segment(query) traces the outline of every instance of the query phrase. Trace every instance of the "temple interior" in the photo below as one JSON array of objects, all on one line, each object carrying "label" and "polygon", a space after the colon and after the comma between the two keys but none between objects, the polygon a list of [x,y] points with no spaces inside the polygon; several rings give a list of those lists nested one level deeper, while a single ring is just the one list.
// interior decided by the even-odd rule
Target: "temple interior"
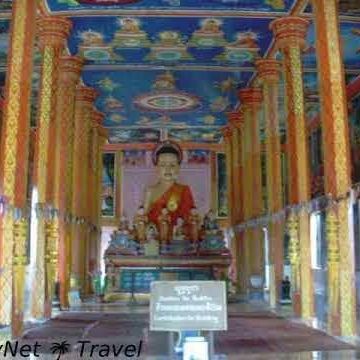
[{"label": "temple interior", "polygon": [[[360,359],[360,0],[0,0],[0,356],[14,341],[28,347],[36,358],[36,341],[43,359],[65,359],[80,351],[80,357],[118,356],[105,350],[123,343],[139,345],[137,356],[148,360],[179,359],[191,360],[240,359]],[[207,327],[155,332],[152,323],[155,284],[203,287],[221,284],[224,290],[227,330],[211,331]],[[187,339],[202,338],[208,350],[188,355]],[[78,347],[83,338],[100,345],[100,350]],[[204,292],[193,300],[208,299]]]}]

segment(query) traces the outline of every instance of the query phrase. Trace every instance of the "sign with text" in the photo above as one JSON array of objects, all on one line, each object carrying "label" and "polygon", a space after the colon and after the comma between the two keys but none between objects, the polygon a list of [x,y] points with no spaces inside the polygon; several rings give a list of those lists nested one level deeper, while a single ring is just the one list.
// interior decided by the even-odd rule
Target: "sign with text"
[{"label": "sign with text", "polygon": [[203,330],[213,331],[222,330],[227,330],[227,310],[226,287],[225,282],[219,281],[157,281],[151,283],[150,312],[150,330],[159,331]]}]

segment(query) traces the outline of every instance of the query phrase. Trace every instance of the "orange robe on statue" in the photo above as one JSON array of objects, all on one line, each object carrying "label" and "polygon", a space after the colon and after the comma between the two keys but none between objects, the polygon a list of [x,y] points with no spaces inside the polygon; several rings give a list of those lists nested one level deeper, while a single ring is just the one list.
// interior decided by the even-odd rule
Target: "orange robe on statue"
[{"label": "orange robe on statue", "polygon": [[189,186],[175,183],[159,198],[151,204],[147,216],[148,214],[149,221],[155,223],[157,227],[159,227],[159,223],[158,219],[160,215],[163,208],[165,207],[168,209],[171,220],[171,227],[173,227],[176,223],[177,218],[182,217],[186,222],[189,216],[191,208],[195,207],[193,196],[191,190]]}]

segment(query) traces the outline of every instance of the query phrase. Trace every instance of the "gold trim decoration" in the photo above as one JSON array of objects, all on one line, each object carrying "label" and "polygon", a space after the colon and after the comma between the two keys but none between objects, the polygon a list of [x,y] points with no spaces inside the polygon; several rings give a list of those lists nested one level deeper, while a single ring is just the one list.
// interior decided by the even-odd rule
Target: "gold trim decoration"
[{"label": "gold trim decoration", "polygon": [[228,204],[228,213],[229,223],[233,225],[233,212],[232,208],[233,202],[233,187],[232,178],[233,180],[232,173],[232,145],[231,141],[232,131],[230,127],[226,126],[221,129],[223,134],[225,144],[226,164],[227,182]]},{"label": "gold trim decoration", "polygon": [[[304,48],[306,44],[306,36],[309,25],[308,21],[299,17],[290,16],[274,20],[270,25],[275,37],[276,45],[282,52],[284,57],[284,67],[286,91],[287,123],[288,160],[289,176],[289,198],[290,204],[305,203],[310,200],[310,183],[308,157],[308,149],[305,118],[304,103],[304,90],[302,74],[301,52]],[[298,215],[300,254],[300,278],[299,291],[301,295],[301,315],[304,317],[312,317],[314,313],[314,296],[312,284],[313,283],[311,267],[310,234],[310,227],[309,214],[306,212],[300,213]],[[294,310],[297,311],[297,303],[295,300],[294,305]]]},{"label": "gold trim decoration", "polygon": [[[37,23],[38,27],[39,42],[39,46],[43,56],[41,72],[39,96],[38,117],[38,127],[36,153],[36,163],[35,167],[36,175],[36,184],[38,192],[38,201],[41,208],[47,203],[53,205],[54,197],[54,189],[55,161],[50,161],[55,159],[54,152],[56,148],[50,142],[50,137],[55,131],[56,100],[58,85],[58,69],[60,56],[71,29],[71,21],[61,17],[54,17],[46,16],[40,18]],[[48,305],[49,298],[47,295],[52,290],[48,288],[49,284],[47,280],[52,275],[47,273],[48,268],[45,261],[47,237],[46,232],[47,227],[45,217],[39,217],[38,222],[36,265],[34,280],[32,290],[32,317],[40,319],[49,316]]]},{"label": "gold trim decoration", "polygon": [[59,239],[59,222],[57,217],[53,219],[46,221],[45,226],[45,254],[44,258],[45,262],[45,299],[44,314],[46,318],[51,317],[52,307],[52,301],[54,296],[55,290],[55,282],[57,278],[57,274]]},{"label": "gold trim decoration", "polygon": [[59,217],[59,268],[60,300],[61,308],[65,309],[69,307],[68,298],[68,293],[70,289],[71,246],[72,241],[71,236],[71,225],[72,215],[71,211],[72,199],[73,147],[74,145],[74,122],[75,102],[76,86],[79,81],[84,60],[76,56],[66,56],[60,58],[59,69],[59,82],[57,98],[56,119],[56,136],[55,173],[55,189],[54,204],[62,216]]},{"label": "gold trim decoration", "polygon": [[[262,194],[261,161],[260,131],[259,128],[259,117],[263,96],[261,88],[255,87],[242,89],[239,92],[239,97],[242,104],[242,111],[244,115],[244,145],[243,156],[244,172],[247,176],[244,180],[244,203],[246,208],[244,210],[244,218],[247,219],[261,215],[264,209]],[[263,275],[264,271],[264,262],[263,241],[261,228],[255,228],[247,230],[244,237],[245,245],[245,249],[248,266],[247,276],[256,275]],[[249,283],[249,277],[247,282]]]},{"label": "gold trim decoration", "polygon": [[339,329],[339,291],[339,267],[340,257],[338,239],[338,222],[337,215],[335,209],[327,210],[326,219],[326,235],[328,247],[327,251],[328,271],[328,297],[329,315],[328,322],[329,330],[334,333],[338,333]]},{"label": "gold trim decoration", "polygon": [[[324,167],[325,193],[337,198],[341,197],[349,191],[351,184],[351,165],[348,115],[343,56],[341,48],[341,37],[339,26],[338,0],[313,0],[312,3],[315,23],[317,60],[321,106],[322,139],[324,150]],[[357,335],[356,321],[357,315],[356,308],[354,240],[352,234],[351,223],[348,218],[351,204],[345,199],[338,203],[336,212],[328,216],[330,225],[337,222],[338,237],[341,241],[341,245],[338,249],[334,239],[328,237],[328,246],[331,250],[328,256],[328,260],[332,267],[331,271],[332,283],[329,279],[329,306],[331,310],[329,321],[332,326],[331,330],[335,334],[339,334],[343,336],[353,336]],[[339,261],[336,259],[339,254]]]},{"label": "gold trim decoration", "polygon": [[[31,89],[30,76],[32,69],[33,46],[35,34],[36,4],[35,0],[22,1],[14,0],[12,6],[12,16],[6,78],[5,93],[5,100],[2,124],[2,136],[0,156],[0,187],[3,192],[1,196],[6,197],[9,207],[25,208],[26,202],[29,132],[29,110]],[[7,325],[13,324],[14,334],[22,329],[22,323],[23,299],[18,291],[17,285],[23,286],[22,280],[16,280],[17,274],[13,273],[14,229],[15,218],[11,212],[7,210],[0,220],[0,267],[2,271],[0,275],[0,324]]]},{"label": "gold trim decoration", "polygon": [[88,208],[88,195],[87,191],[88,185],[89,157],[89,151],[90,145],[89,138],[93,113],[93,104],[97,96],[97,92],[91,88],[83,86],[79,86],[76,92],[75,115],[75,141],[73,151],[73,186],[72,213],[76,220],[72,227],[72,272],[78,279],[82,292],[86,291],[86,283],[87,275],[86,271],[88,262],[87,249],[89,241],[89,229],[87,225],[89,219]]},{"label": "gold trim decoration", "polygon": [[[259,81],[263,89],[264,104],[265,132],[266,180],[267,209],[270,214],[281,210],[283,202],[282,193],[281,151],[279,123],[278,104],[278,90],[281,66],[281,63],[272,59],[262,59],[256,61],[256,68],[258,72]],[[279,292],[278,290],[281,286],[283,271],[283,258],[284,254],[283,235],[283,223],[279,221],[270,224],[269,229],[270,236],[269,237],[270,243],[269,248],[270,262],[273,266],[274,276],[270,279],[274,282],[270,283],[272,296],[272,306],[275,306],[279,299]]]},{"label": "gold trim decoration", "polygon": [[13,294],[14,302],[12,310],[12,336],[21,336],[23,329],[24,303],[25,277],[25,268],[27,264],[27,250],[28,220],[23,218],[18,220],[14,221],[13,234],[14,238],[13,259]]}]

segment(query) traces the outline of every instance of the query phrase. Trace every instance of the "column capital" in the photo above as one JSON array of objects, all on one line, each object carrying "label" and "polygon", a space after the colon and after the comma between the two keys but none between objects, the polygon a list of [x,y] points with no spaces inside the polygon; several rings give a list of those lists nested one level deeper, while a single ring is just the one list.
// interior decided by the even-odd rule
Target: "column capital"
[{"label": "column capital", "polygon": [[281,68],[281,64],[279,61],[272,59],[260,59],[255,62],[255,64],[258,74],[259,79],[262,81],[266,81],[275,83],[279,82],[280,72]]},{"label": "column capital", "polygon": [[74,86],[79,80],[80,76],[84,63],[84,59],[78,56],[65,56],[60,58],[59,67],[59,75],[61,80],[68,83],[72,83]]},{"label": "column capital", "polygon": [[105,140],[107,140],[109,135],[109,131],[104,127],[103,126],[99,126],[98,128],[98,132],[99,136],[103,138]]},{"label": "column capital", "polygon": [[56,16],[44,16],[37,20],[38,30],[38,35],[40,48],[43,48],[48,45],[60,48],[64,46],[66,40],[70,33],[72,26],[72,22],[68,19],[64,17]]},{"label": "column capital", "polygon": [[240,129],[241,129],[244,122],[243,112],[241,111],[232,111],[234,112],[230,112],[226,113],[228,120],[229,124],[235,128]]},{"label": "column capital", "polygon": [[79,86],[76,90],[76,101],[78,102],[82,102],[92,106],[94,104],[93,103],[98,95],[98,92],[94,89],[89,87],[83,86]]},{"label": "column capital", "polygon": [[275,37],[276,45],[281,49],[293,45],[297,45],[304,49],[306,42],[306,38],[309,25],[309,21],[300,17],[291,16],[280,18],[275,20],[270,23],[270,28],[273,32]]},{"label": "column capital", "polygon": [[253,87],[251,88],[246,88],[239,90],[238,94],[241,102],[244,107],[253,107],[255,108],[260,106],[263,100],[263,98],[262,89],[257,87]]},{"label": "column capital", "polygon": [[97,127],[95,128],[101,127],[105,116],[105,114],[99,111],[95,108],[94,108],[92,113],[93,127]]},{"label": "column capital", "polygon": [[232,135],[232,131],[231,127],[227,125],[228,126],[225,126],[220,129],[222,133],[225,140],[226,141],[230,140],[230,139]]}]

